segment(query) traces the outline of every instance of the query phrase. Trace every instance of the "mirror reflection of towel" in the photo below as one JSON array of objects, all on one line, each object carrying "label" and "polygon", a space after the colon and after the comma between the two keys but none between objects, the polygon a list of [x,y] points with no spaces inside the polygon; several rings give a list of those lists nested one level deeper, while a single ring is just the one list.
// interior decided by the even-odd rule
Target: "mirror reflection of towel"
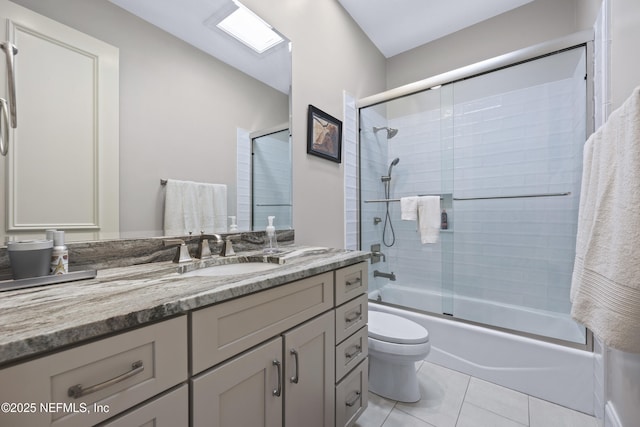
[{"label": "mirror reflection of towel", "polygon": [[223,184],[213,184],[168,179],[165,190],[164,234],[175,236],[187,235],[190,231],[196,236],[202,231],[208,234],[227,231],[227,186]]}]

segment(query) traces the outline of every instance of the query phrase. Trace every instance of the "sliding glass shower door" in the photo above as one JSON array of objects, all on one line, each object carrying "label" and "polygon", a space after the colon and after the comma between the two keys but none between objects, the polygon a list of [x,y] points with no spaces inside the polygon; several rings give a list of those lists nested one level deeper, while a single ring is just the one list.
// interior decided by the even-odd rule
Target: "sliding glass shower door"
[{"label": "sliding glass shower door", "polygon": [[[569,294],[574,252],[581,174],[582,148],[587,136],[586,87],[586,48],[581,46],[366,108],[360,109],[361,136],[360,153],[361,220],[361,248],[368,250],[380,244],[378,263],[370,265],[372,296],[384,302],[530,334],[584,344],[586,330],[571,320]],[[423,245],[418,236],[416,222],[401,220],[400,197],[439,194],[442,213],[448,218],[437,243]]]},{"label": "sliding glass shower door", "polygon": [[[586,72],[585,49],[581,47],[455,83],[453,112],[455,127],[453,166],[453,210],[455,214],[453,257],[454,316],[473,321],[576,342],[584,342],[584,329],[569,319],[570,303],[568,298],[573,265],[582,163],[582,148],[586,138]],[[478,300],[486,301],[483,305],[474,304]]]}]

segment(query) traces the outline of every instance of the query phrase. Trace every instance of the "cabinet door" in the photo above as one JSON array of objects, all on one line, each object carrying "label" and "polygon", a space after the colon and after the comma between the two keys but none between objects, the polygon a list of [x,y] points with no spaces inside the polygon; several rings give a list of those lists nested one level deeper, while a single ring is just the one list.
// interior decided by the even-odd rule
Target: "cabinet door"
[{"label": "cabinet door", "polygon": [[282,401],[283,397],[282,384],[282,338],[278,337],[215,368],[200,375],[192,381],[193,394],[192,399],[192,418],[194,427],[206,426],[217,427],[235,427],[242,426],[261,427],[282,426]]},{"label": "cabinet door", "polygon": [[335,368],[334,351],[335,343],[334,320],[334,312],[331,311],[303,324],[284,334],[285,370],[285,426],[295,427],[299,426],[312,427],[334,427],[334,376]]}]

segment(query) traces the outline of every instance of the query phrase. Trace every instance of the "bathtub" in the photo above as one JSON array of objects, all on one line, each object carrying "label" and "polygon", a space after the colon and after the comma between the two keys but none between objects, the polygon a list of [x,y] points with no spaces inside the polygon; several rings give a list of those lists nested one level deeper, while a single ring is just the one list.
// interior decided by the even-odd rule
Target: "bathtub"
[{"label": "bathtub", "polygon": [[380,295],[389,302],[389,293],[384,289],[370,292],[369,310],[386,312],[399,315],[423,325],[429,332],[432,350],[426,360],[473,376],[494,383],[576,410],[589,414],[594,416],[594,354],[588,351],[580,350],[474,325],[376,303],[373,301]]},{"label": "bathtub", "polygon": [[[462,296],[456,295],[455,300],[455,310],[453,314],[458,318],[472,320],[476,323],[498,326],[545,337],[548,331],[553,331],[554,338],[575,343],[585,343],[585,328],[580,326],[571,319],[570,315],[557,313]],[[379,294],[384,302],[405,307],[414,307],[424,312],[442,313],[442,295],[439,291],[428,289],[421,289],[415,286],[406,286],[394,284],[386,284],[378,291],[370,292],[370,299],[375,300]]]}]

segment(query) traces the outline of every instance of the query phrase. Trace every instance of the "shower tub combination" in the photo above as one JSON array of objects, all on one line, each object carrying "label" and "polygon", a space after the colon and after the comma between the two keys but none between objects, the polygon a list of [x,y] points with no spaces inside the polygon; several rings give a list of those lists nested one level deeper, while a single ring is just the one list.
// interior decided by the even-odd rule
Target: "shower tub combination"
[{"label": "shower tub combination", "polygon": [[[392,313],[416,322],[428,330],[431,344],[431,351],[426,360],[524,393],[593,415],[593,396],[594,390],[593,375],[594,357],[593,353],[518,335],[398,307],[396,304],[404,304],[407,298],[422,301],[439,301],[440,295],[433,293],[424,293],[394,284],[371,292],[369,296],[369,310]],[[518,318],[523,314],[507,307],[490,307],[491,310],[501,310],[498,314]],[[486,310],[485,302],[467,299],[466,304],[479,310]],[[541,318],[537,321],[547,321],[558,324],[552,317]],[[377,303],[378,298],[394,306]],[[566,327],[574,326],[567,323]]]},{"label": "shower tub combination", "polygon": [[[589,75],[590,34],[580,34],[454,71],[359,101],[360,133],[359,156],[360,248],[373,251],[375,264],[370,267],[370,310],[388,312],[413,320],[428,329],[432,348],[427,360],[512,389],[589,414],[594,414],[594,357],[586,329],[569,318],[569,291],[575,244],[583,145],[592,124],[585,68]],[[406,196],[439,195],[448,217],[436,244],[421,245],[415,226],[401,220],[399,199]]]}]

